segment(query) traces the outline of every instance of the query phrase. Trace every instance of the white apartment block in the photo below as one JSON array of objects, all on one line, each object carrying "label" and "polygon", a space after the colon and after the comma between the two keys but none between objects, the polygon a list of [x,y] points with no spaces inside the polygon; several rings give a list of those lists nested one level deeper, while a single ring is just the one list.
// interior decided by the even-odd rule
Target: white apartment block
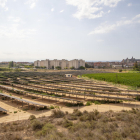
[{"label": "white apartment block", "polygon": [[60,60],[55,59],[53,60],[45,59],[47,60],[42,60],[40,61],[38,60],[34,62],[34,67],[38,66],[39,67],[46,67],[46,69],[52,69],[52,68],[56,69],[54,68],[58,66],[62,68],[60,69],[64,69],[68,68],[68,69],[72,67],[75,67],[73,68],[77,69],[81,66],[85,67],[85,61],[81,59],[80,60],[76,59],[69,61],[64,59]]}]

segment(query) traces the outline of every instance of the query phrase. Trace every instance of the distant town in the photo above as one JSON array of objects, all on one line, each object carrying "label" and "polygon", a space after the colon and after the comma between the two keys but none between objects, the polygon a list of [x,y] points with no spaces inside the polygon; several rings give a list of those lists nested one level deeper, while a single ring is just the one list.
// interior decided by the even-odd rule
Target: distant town
[{"label": "distant town", "polygon": [[140,59],[136,59],[132,57],[131,59],[127,58],[122,60],[123,61],[118,62],[120,61],[108,62],[86,62],[86,64],[85,64],[87,68],[132,68],[133,67],[135,62],[137,62],[139,66],[140,62]]},{"label": "distant town", "polygon": [[[32,62],[15,62],[11,61],[7,62],[0,62],[0,66],[3,67],[10,67],[8,66],[15,68],[37,68],[54,69],[73,69],[94,68],[132,68],[137,61],[138,66],[139,64],[140,66],[140,59],[135,59],[133,56],[131,59],[127,58],[122,60],[123,61],[115,61],[101,62],[103,61],[95,62],[90,62],[80,59],[81,60],[76,59],[69,61],[64,59],[60,60],[55,59],[53,60],[45,59],[47,60],[39,60]],[[12,64],[10,63],[13,62]]]}]

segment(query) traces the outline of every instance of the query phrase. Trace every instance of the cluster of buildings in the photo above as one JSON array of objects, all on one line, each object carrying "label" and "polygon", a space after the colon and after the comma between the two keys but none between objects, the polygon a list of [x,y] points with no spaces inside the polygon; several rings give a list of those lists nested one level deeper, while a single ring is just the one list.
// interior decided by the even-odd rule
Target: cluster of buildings
[{"label": "cluster of buildings", "polygon": [[140,63],[140,59],[136,59],[132,57],[133,58],[129,59],[127,58],[122,60],[121,62],[122,64],[132,67],[130,66],[134,66],[134,64],[136,61],[139,65]]},{"label": "cluster of buildings", "polygon": [[[71,69],[71,68],[75,69],[79,69],[80,67],[93,68],[129,68],[133,67],[135,62],[137,62],[138,65],[140,65],[140,59],[136,59],[132,57],[131,59],[126,58],[119,62],[120,61],[116,62],[86,62],[85,64],[85,61],[81,59],[80,60],[76,59],[72,60],[69,61],[65,59],[59,60],[55,59],[53,60],[45,59],[47,60],[42,60],[40,61],[41,60],[34,61],[34,67],[43,67],[47,69],[56,69],[58,67],[61,69]],[[33,67],[33,63],[29,62],[13,62],[14,66],[18,66],[22,67],[24,64],[24,66],[28,66],[32,65]],[[7,65],[10,63],[8,62],[0,62],[0,65]]]},{"label": "cluster of buildings", "polygon": [[45,59],[47,60],[42,60],[40,61],[38,60],[34,62],[34,67],[45,67],[47,69],[55,69],[57,67],[61,67],[61,69],[68,69],[73,67],[73,68],[77,69],[82,66],[83,67],[85,67],[85,61],[81,59],[80,60],[76,59],[69,61],[64,59],[60,60],[55,59],[53,60]]},{"label": "cluster of buildings", "polygon": [[[31,65],[33,63],[29,62],[13,62],[14,64],[21,65],[29,65],[30,64]],[[4,65],[9,64],[9,62],[12,62],[10,61],[8,62],[0,62],[0,64],[6,64]]]},{"label": "cluster of buildings", "polygon": [[127,59],[124,59],[120,62],[86,62],[86,65],[87,63],[89,67],[94,68],[128,68],[133,67],[135,62],[138,62],[136,63],[140,64],[140,59],[136,59],[132,57],[131,59],[125,58]]},{"label": "cluster of buildings", "polygon": [[109,68],[122,67],[122,63],[120,62],[86,62],[86,65],[87,63],[89,67],[92,68]]}]

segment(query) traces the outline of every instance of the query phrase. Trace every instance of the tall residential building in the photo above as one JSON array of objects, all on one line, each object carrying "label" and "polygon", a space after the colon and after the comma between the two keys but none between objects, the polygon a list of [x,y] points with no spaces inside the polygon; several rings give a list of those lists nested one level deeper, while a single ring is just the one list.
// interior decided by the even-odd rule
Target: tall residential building
[{"label": "tall residential building", "polygon": [[76,59],[69,61],[64,59],[60,60],[55,59],[53,60],[45,59],[47,60],[42,60],[40,61],[38,60],[34,62],[34,66],[37,67],[35,66],[40,67],[46,67],[48,69],[53,69],[54,67],[54,69],[59,66],[60,67],[62,68],[60,69],[64,69],[74,67],[76,69],[77,69],[81,66],[85,67],[85,61],[81,59],[80,60]]}]

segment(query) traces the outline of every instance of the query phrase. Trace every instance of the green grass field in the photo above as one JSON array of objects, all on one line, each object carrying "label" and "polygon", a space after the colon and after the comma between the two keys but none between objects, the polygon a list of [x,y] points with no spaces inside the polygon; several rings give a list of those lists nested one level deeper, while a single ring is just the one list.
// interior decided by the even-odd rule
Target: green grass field
[{"label": "green grass field", "polygon": [[87,77],[91,79],[101,80],[109,82],[113,82],[113,83],[126,85],[136,87],[140,87],[140,73],[100,73],[96,74],[85,74],[81,76],[86,77]]}]

